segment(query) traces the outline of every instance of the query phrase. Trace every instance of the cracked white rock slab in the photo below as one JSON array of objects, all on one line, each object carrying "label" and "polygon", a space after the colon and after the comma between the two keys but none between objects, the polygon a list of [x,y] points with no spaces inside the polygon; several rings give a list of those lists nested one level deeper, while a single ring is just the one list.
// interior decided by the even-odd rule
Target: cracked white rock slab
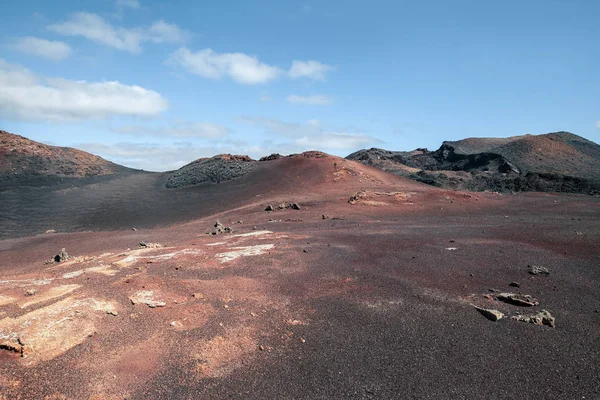
[{"label": "cracked white rock slab", "polygon": [[129,298],[134,305],[139,303],[144,304],[150,307],[150,308],[161,307],[165,306],[167,303],[162,300],[156,298],[154,292],[147,290],[142,291],[138,291],[133,295],[129,297]]},{"label": "cracked white rock slab", "polygon": [[261,255],[274,248],[274,244],[265,244],[263,245],[259,245],[238,247],[234,247],[232,251],[217,254],[215,257],[220,260],[221,263],[224,263],[232,261],[240,257],[246,256],[250,256]]}]

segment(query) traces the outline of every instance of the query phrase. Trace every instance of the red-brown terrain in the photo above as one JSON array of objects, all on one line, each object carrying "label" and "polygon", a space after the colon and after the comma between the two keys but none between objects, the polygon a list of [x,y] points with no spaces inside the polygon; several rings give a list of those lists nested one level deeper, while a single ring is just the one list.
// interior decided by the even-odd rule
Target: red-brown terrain
[{"label": "red-brown terrain", "polygon": [[72,148],[51,146],[36,142],[21,136],[0,130],[0,184],[9,181],[27,181],[38,178],[54,179],[67,178],[76,178],[109,175],[131,170],[98,157],[86,152]]},{"label": "red-brown terrain", "polygon": [[[11,399],[271,399],[536,398],[569,399],[600,398],[600,251],[600,198],[590,195],[541,193],[507,195],[453,191],[419,183],[352,161],[315,152],[257,162],[244,175],[218,183],[206,182],[166,189],[169,174],[131,173],[98,180],[39,187],[8,187],[0,192],[2,236],[0,244],[0,398]],[[499,311],[505,316],[494,323],[474,307]],[[546,309],[555,320],[519,321]],[[60,262],[49,262],[64,247],[71,257]],[[220,234],[217,220],[234,231]],[[503,293],[515,294],[508,303]]]}]

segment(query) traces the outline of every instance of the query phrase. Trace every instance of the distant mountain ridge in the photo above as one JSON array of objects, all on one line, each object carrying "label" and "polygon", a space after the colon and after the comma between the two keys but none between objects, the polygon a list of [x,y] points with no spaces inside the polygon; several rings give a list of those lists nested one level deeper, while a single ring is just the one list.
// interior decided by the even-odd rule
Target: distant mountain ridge
[{"label": "distant mountain ridge", "polygon": [[74,148],[52,146],[33,141],[24,137],[0,130],[0,181],[12,181],[29,180],[39,178],[77,178],[109,175],[124,172],[131,172],[135,170],[113,163],[102,158]]},{"label": "distant mountain ridge", "polygon": [[444,141],[438,150],[418,149],[410,152],[394,151],[373,148],[360,150],[345,157],[395,174],[440,187],[479,191],[487,190],[504,191],[545,191],[595,193],[600,191],[600,145],[569,132],[555,132],[541,135],[528,135],[505,138],[469,138],[457,141]]}]

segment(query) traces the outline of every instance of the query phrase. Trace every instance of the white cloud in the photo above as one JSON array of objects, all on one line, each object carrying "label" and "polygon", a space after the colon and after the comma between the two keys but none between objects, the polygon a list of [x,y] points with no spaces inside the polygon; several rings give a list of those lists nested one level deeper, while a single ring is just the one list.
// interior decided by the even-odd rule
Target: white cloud
[{"label": "white cloud", "polygon": [[69,57],[72,53],[70,46],[63,42],[59,41],[53,41],[32,37],[22,37],[17,39],[15,44],[13,46],[14,49],[22,53],[38,56],[54,61],[59,61]]},{"label": "white cloud", "polygon": [[150,41],[156,43],[177,43],[185,41],[189,37],[189,33],[176,25],[167,23],[162,20],[157,21],[149,27],[141,27],[131,28],[115,27],[96,14],[84,12],[79,12],[72,15],[70,19],[62,23],[48,26],[48,30],[67,36],[81,36],[97,43],[112,47],[121,50],[136,54],[142,52],[142,43]]},{"label": "white cloud", "polygon": [[277,67],[260,62],[257,57],[252,56],[242,53],[218,53],[210,49],[206,49],[196,52],[190,51],[187,47],[182,47],[172,54],[169,60],[171,63],[179,65],[186,69],[191,73],[199,75],[205,78],[218,80],[223,78],[228,77],[239,83],[246,84],[259,84],[266,83],[277,78],[283,72]]},{"label": "white cloud", "polygon": [[333,103],[332,99],[327,96],[322,95],[304,96],[292,95],[288,95],[286,100],[291,103],[296,103],[310,105],[329,105]]},{"label": "white cloud", "polygon": [[300,146],[307,147],[315,146],[316,143],[320,148],[340,150],[357,149],[367,147],[369,144],[380,143],[379,139],[363,134],[336,132],[327,132],[327,131],[317,136],[305,136],[297,139],[295,143]]},{"label": "white cloud", "polygon": [[600,129],[600,120],[596,122],[596,127]]},{"label": "white cloud", "polygon": [[126,85],[116,81],[96,82],[76,81],[58,78],[50,78],[36,75],[20,66],[9,64],[0,58],[0,114],[3,118],[30,121],[70,121],[107,118],[113,116],[133,116],[148,117],[155,116],[168,109],[168,101],[157,92],[133,85]]},{"label": "white cloud", "polygon": [[291,67],[289,71],[289,75],[292,79],[305,78],[322,81],[325,80],[327,72],[333,69],[333,67],[329,65],[321,63],[322,62],[312,60],[308,61],[302,61],[294,60]]},{"label": "white cloud", "polygon": [[269,96],[267,95],[263,95],[261,96],[260,96],[259,100],[262,102],[268,102],[272,100],[273,99]]},{"label": "white cloud", "polygon": [[160,20],[153,23],[148,30],[147,35],[148,40],[150,40],[156,43],[177,43],[184,42],[188,40],[190,36],[189,32],[185,31],[180,28],[175,24],[166,23],[164,20]]},{"label": "white cloud", "polygon": [[293,142],[281,144],[283,147],[297,151],[303,151],[317,148],[320,149],[339,150],[356,149],[382,143],[379,139],[373,137],[360,132],[345,132],[339,129],[331,129],[327,126],[325,126],[318,120],[310,120],[303,123],[290,123],[275,119],[263,117],[249,117],[239,117],[239,120],[262,128],[270,135],[282,137],[292,138]]},{"label": "white cloud", "polygon": [[117,7],[125,8],[138,9],[142,6],[138,0],[116,0],[115,3]]},{"label": "white cloud", "polygon": [[179,138],[209,138],[213,139],[223,137],[231,133],[230,129],[224,126],[208,122],[198,122],[194,123],[185,121],[179,121],[166,126],[153,127],[134,125],[124,126],[112,129],[113,132],[138,136],[178,137]]},{"label": "white cloud", "polygon": [[236,154],[249,154],[256,159],[266,153],[266,149],[259,146],[253,146],[243,142],[224,142],[208,146],[195,146],[191,143],[174,143],[170,145],[125,142],[111,145],[96,143],[84,143],[75,145],[75,147],[103,157],[116,163],[130,167],[152,171],[167,171],[177,169],[199,158],[212,156],[225,153]]}]

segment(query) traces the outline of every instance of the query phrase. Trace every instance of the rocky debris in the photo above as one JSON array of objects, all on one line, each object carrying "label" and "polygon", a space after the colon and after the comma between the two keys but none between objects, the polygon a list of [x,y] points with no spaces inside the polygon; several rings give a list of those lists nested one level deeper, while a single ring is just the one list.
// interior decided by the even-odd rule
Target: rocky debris
[{"label": "rocky debris", "polygon": [[521,285],[517,282],[513,281],[514,282],[510,282],[509,285],[509,286],[519,288],[520,286]]},{"label": "rocky debris", "polygon": [[143,241],[141,242],[139,242],[139,248],[160,248],[164,247],[162,244],[158,243],[147,243]]},{"label": "rocky debris", "polygon": [[226,154],[222,154],[208,159],[200,159],[184,166],[170,175],[167,179],[166,188],[175,188],[199,184],[207,182],[218,183],[232,180],[240,177],[252,171],[256,166],[256,162],[247,156],[243,156]]},{"label": "rocky debris", "polygon": [[149,290],[144,290],[142,291],[137,291],[134,295],[129,297],[130,300],[134,305],[139,303],[144,304],[151,308],[162,307],[167,304],[163,301],[155,298],[154,292]]},{"label": "rocky debris", "polygon": [[278,153],[272,153],[271,155],[262,157],[258,160],[261,161],[269,161],[278,159],[283,157]]},{"label": "rocky debris", "polygon": [[287,203],[283,202],[285,203],[281,203],[275,208],[271,205],[268,205],[265,209],[265,211],[274,211],[275,209],[279,210],[291,209],[296,210],[301,210],[301,208],[298,203]]},{"label": "rocky debris", "polygon": [[31,288],[26,291],[24,295],[27,296],[32,296],[38,293],[38,289],[34,288]]},{"label": "rocky debris", "polygon": [[211,231],[212,235],[217,235],[227,233],[231,233],[233,232],[232,228],[224,226],[218,219],[214,225],[214,228],[212,232]]},{"label": "rocky debris", "polygon": [[65,248],[62,248],[58,253],[57,255],[53,256],[50,260],[46,262],[46,264],[50,264],[62,262],[67,260],[71,257],[67,253]]},{"label": "rocky debris", "polygon": [[366,193],[365,191],[361,191],[355,193],[349,198],[348,203],[352,204],[356,204],[359,200],[366,197]]},{"label": "rocky debris", "polygon": [[539,266],[531,265],[529,265],[529,273],[533,275],[544,275],[546,276],[550,274],[549,270],[547,268]]},{"label": "rocky debris", "polygon": [[328,215],[323,214],[321,217],[323,219],[328,219],[331,217]]},{"label": "rocky debris", "polygon": [[477,311],[478,311],[484,316],[488,319],[495,322],[503,318],[504,314],[498,310],[481,308],[481,307],[474,306]]},{"label": "rocky debris", "polygon": [[513,319],[518,321],[531,323],[542,326],[543,325],[549,326],[555,329],[555,318],[547,310],[542,310],[536,314],[526,315],[519,315],[511,317]]},{"label": "rocky debris", "polygon": [[500,301],[505,302],[513,305],[526,307],[530,307],[539,305],[539,302],[531,297],[530,295],[524,295],[512,293],[500,293],[495,296]]}]

